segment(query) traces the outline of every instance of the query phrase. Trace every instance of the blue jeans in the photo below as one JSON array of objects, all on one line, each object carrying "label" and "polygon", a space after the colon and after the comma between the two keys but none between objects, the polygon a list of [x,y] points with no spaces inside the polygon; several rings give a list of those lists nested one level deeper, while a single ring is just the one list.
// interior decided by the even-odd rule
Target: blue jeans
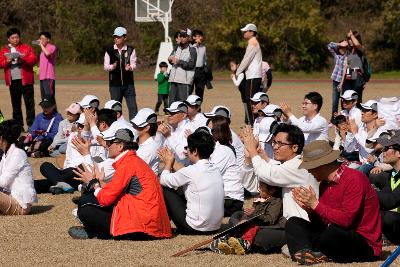
[{"label": "blue jeans", "polygon": [[67,142],[66,142],[62,144],[58,147],[59,148],[54,149],[52,153],[50,153],[51,158],[52,157],[56,157],[60,155],[61,154],[66,154],[67,144]]},{"label": "blue jeans", "polygon": [[136,98],[135,87],[133,83],[132,85],[122,86],[110,86],[109,90],[110,92],[111,99],[114,100],[118,101],[122,103],[122,100],[124,96],[125,98],[129,113],[129,120],[133,119],[137,113],[137,107]]},{"label": "blue jeans", "polygon": [[341,82],[333,81],[332,82],[332,119],[335,112],[338,112],[338,108],[340,93],[337,89],[337,88],[340,83]]},{"label": "blue jeans", "polygon": [[374,167],[374,165],[370,163],[365,163],[367,164],[364,164],[357,168],[357,170],[358,170],[363,173],[368,177],[370,172]]}]

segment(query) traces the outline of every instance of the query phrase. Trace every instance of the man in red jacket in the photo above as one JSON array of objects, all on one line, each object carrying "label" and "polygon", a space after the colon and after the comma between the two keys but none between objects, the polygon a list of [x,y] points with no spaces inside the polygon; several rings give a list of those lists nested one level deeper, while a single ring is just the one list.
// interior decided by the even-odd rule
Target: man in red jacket
[{"label": "man in red jacket", "polygon": [[115,160],[113,164],[115,172],[110,182],[106,184],[102,181],[105,173],[94,168],[93,172],[86,169],[75,171],[80,180],[87,184],[86,189],[92,192],[81,197],[78,210],[78,216],[84,227],[70,227],[69,232],[70,236],[76,239],[99,238],[130,239],[167,238],[171,237],[171,227],[164,200],[162,189],[156,174],[151,169],[142,159],[138,157],[133,149],[138,145],[133,142],[134,135],[130,130],[123,128],[117,129],[112,127],[102,133],[108,149],[109,157]]},{"label": "man in red jacket", "polygon": [[293,260],[299,263],[308,265],[325,262],[330,259],[336,262],[361,262],[377,260],[380,255],[382,248],[381,218],[379,210],[379,202],[377,194],[364,174],[348,167],[346,163],[337,162],[340,152],[332,149],[327,141],[319,140],[310,143],[303,148],[303,161],[299,168],[307,169],[320,183],[319,200],[312,188],[300,187],[292,190],[292,196],[299,205],[309,213],[310,222],[294,216],[288,219],[286,226],[286,234],[287,244]]},{"label": "man in red jacket", "polygon": [[29,45],[21,43],[20,32],[17,28],[12,28],[7,31],[8,44],[4,45],[0,52],[0,68],[3,68],[5,73],[5,81],[7,86],[9,86],[13,111],[13,119],[16,120],[23,128],[23,119],[21,107],[21,98],[23,95],[26,108],[26,122],[29,128],[33,123],[35,116],[34,91],[33,87],[34,81],[33,67],[36,62],[36,57],[34,51]]}]

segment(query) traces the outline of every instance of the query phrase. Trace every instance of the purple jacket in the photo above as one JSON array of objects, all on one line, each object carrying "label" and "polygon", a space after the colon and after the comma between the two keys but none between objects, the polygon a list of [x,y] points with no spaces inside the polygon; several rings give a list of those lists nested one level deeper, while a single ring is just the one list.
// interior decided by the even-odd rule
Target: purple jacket
[{"label": "purple jacket", "polygon": [[[29,130],[29,132],[34,140],[37,136],[37,140],[51,139],[52,140],[55,136],[57,133],[59,124],[63,119],[61,115],[57,112],[48,117],[45,116],[43,112],[41,112],[41,113],[37,115],[32,125]],[[54,121],[52,125],[47,134],[42,135],[38,135],[35,131],[46,131],[53,117],[55,117]]]}]

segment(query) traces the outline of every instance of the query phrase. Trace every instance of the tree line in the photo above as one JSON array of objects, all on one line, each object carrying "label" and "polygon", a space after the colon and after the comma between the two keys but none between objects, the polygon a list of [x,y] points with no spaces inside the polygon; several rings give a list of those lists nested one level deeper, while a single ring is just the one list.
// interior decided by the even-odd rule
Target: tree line
[{"label": "tree line", "polygon": [[[283,71],[318,71],[330,68],[332,59],[326,48],[327,42],[343,40],[350,29],[360,31],[367,55],[374,71],[400,70],[400,0],[377,1],[373,0],[354,0],[350,1],[336,0],[306,0],[302,1],[292,0],[190,0],[175,0],[173,8],[173,20],[170,26],[172,36],[180,28],[200,29],[204,31],[209,61],[217,69],[226,68],[229,61],[233,59],[240,60],[246,46],[239,29],[249,22],[258,25],[260,43],[262,47],[264,59],[271,63],[273,69]],[[145,68],[155,66],[159,45],[163,38],[163,26],[159,23],[138,23],[134,21],[134,0],[70,0],[66,1],[58,0],[44,2],[36,0],[0,0],[1,18],[0,30],[3,35],[3,42],[6,43],[6,30],[13,26],[19,27],[23,34],[22,39],[28,43],[36,38],[39,31],[51,31],[54,43],[59,47],[58,62],[66,64],[85,64],[102,63],[105,48],[113,42],[111,35],[115,27],[122,25],[128,29],[129,41],[137,50],[139,65]]]}]

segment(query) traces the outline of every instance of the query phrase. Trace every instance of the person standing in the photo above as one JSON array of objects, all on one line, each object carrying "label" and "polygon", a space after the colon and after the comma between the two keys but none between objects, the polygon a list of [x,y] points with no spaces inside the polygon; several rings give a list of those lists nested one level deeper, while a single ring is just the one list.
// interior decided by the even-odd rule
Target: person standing
[{"label": "person standing", "polygon": [[192,34],[194,41],[193,47],[195,48],[197,53],[197,57],[194,76],[193,84],[190,94],[192,94],[195,89],[195,95],[199,96],[202,99],[204,99],[204,90],[207,80],[206,66],[207,64],[206,48],[203,43],[204,33],[200,30],[194,30]]},{"label": "person standing", "polygon": [[46,99],[51,100],[56,104],[55,95],[55,70],[56,50],[56,46],[50,43],[51,38],[51,34],[48,32],[41,32],[39,35],[39,43],[41,50],[39,61],[39,75],[41,92],[41,96],[42,100]]},{"label": "person standing", "polygon": [[189,40],[189,36],[186,30],[180,30],[179,37],[179,44],[176,49],[172,53],[168,59],[169,63],[173,66],[170,72],[169,80],[170,84],[169,100],[170,106],[173,102],[180,101],[185,101],[188,96],[190,88],[193,82],[193,79],[197,58],[196,48],[190,46]]},{"label": "person standing", "polygon": [[31,46],[21,43],[20,35],[20,30],[16,28],[12,28],[7,31],[8,44],[3,46],[3,47],[0,51],[0,68],[3,68],[5,73],[5,81],[7,86],[9,86],[10,93],[13,110],[13,119],[23,127],[23,117],[21,107],[21,97],[23,96],[26,109],[26,121],[28,128],[32,125],[35,118],[34,87],[33,89],[34,80],[33,67],[36,62],[36,56]]},{"label": "person standing", "polygon": [[104,57],[104,70],[109,72],[109,88],[111,99],[122,103],[123,96],[125,98],[129,113],[129,120],[133,119],[137,112],[136,93],[135,94],[134,77],[133,72],[136,68],[136,60],[137,60],[135,48],[126,44],[127,38],[127,30],[123,27],[117,27],[114,31],[113,38],[114,36],[114,45],[107,48]]},{"label": "person standing", "polygon": [[244,39],[248,41],[248,43],[245,54],[236,72],[237,77],[244,72],[246,79],[245,98],[251,119],[251,126],[253,123],[254,118],[252,118],[251,105],[250,98],[256,93],[262,91],[262,85],[261,87],[262,77],[262,54],[260,46],[257,39],[257,29],[256,25],[252,24],[248,24],[240,30],[244,33]]},{"label": "person standing", "polygon": [[169,78],[168,69],[168,64],[164,61],[159,64],[160,71],[157,75],[158,93],[158,97],[155,109],[156,114],[160,113],[159,112],[159,109],[162,103],[164,104],[164,108],[167,108],[168,106],[169,85],[168,78]]}]

